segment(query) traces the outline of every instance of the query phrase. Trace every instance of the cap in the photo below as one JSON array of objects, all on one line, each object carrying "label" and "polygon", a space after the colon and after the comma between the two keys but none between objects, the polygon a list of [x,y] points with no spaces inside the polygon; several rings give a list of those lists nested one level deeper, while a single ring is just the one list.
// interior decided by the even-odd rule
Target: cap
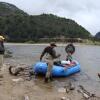
[{"label": "cap", "polygon": [[55,42],[50,43],[51,46],[55,46],[56,48],[57,44],[56,46]]},{"label": "cap", "polygon": [[0,35],[0,39],[4,40],[5,38],[4,37]]}]

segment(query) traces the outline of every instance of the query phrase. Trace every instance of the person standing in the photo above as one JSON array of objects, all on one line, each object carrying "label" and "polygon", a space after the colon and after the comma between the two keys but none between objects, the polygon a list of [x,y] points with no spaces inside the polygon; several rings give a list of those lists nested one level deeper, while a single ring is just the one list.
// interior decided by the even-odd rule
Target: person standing
[{"label": "person standing", "polygon": [[43,81],[48,82],[50,80],[52,80],[52,76],[51,72],[54,62],[55,59],[61,56],[60,54],[56,54],[56,52],[54,48],[57,46],[55,43],[50,43],[50,45],[45,48],[44,49],[40,57],[40,60],[41,62],[43,57],[45,54],[44,61],[46,61],[48,66],[47,71],[45,76],[45,80]]},{"label": "person standing", "polygon": [[98,77],[100,78],[100,73],[98,73]]},{"label": "person standing", "polygon": [[4,37],[0,35],[0,70],[2,66],[3,68],[3,59],[5,50],[4,45],[4,40],[5,38]]}]

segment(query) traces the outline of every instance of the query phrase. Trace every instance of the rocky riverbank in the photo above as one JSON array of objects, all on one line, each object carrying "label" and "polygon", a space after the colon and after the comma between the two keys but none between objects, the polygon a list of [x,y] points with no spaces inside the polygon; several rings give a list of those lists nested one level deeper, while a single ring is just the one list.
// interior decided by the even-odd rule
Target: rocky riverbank
[{"label": "rocky riverbank", "polygon": [[[93,100],[91,99],[90,99],[92,95],[92,93],[91,93],[86,90],[80,85],[76,85],[72,83],[67,82],[61,86],[57,87],[55,87],[55,85],[57,81],[56,79],[53,81],[49,83],[44,83],[43,78],[42,76],[42,78],[38,77],[37,78],[33,76],[31,79],[32,80],[27,80],[27,76],[24,76],[24,74],[17,75],[15,76],[10,74],[8,69],[9,69],[10,64],[4,64],[3,68],[1,68],[0,75],[0,100],[74,100],[72,99],[77,100]],[[25,66],[23,68],[27,65],[21,65],[19,67]],[[100,99],[95,99],[98,100]],[[23,74],[23,71],[22,72]]]}]

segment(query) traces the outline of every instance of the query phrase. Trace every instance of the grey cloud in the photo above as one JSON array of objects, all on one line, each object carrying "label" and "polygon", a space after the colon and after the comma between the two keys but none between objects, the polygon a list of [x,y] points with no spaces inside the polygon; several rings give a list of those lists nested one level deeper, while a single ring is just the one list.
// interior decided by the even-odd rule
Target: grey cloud
[{"label": "grey cloud", "polygon": [[70,18],[76,21],[76,22],[84,27],[93,34],[94,34],[99,31],[100,31],[100,5],[99,7],[100,1],[98,0],[0,0],[1,1],[8,2],[14,4],[18,7],[26,12],[30,13],[28,14],[36,15],[44,13],[50,13],[63,17]]}]

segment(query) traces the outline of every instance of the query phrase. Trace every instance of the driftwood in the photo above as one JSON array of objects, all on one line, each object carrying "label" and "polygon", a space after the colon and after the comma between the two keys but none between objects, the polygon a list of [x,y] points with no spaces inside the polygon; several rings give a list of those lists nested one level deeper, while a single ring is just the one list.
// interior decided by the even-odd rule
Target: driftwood
[{"label": "driftwood", "polygon": [[76,90],[80,93],[81,93],[84,98],[84,100],[100,100],[100,97],[97,97],[96,95],[89,92],[81,85],[79,85],[79,88],[81,89]]},{"label": "driftwood", "polygon": [[79,85],[80,89],[86,94],[90,97],[91,96],[93,95],[85,89],[82,85]]},{"label": "driftwood", "polygon": [[20,67],[18,68],[17,68],[14,66],[10,66],[9,69],[9,73],[12,75],[17,76],[20,72],[24,70],[24,69]]},{"label": "driftwood", "polygon": [[9,68],[9,72],[11,75],[18,76],[22,76],[27,80],[31,80],[32,77],[30,77],[34,74],[32,68],[29,66],[24,67],[14,66],[10,66]]}]

